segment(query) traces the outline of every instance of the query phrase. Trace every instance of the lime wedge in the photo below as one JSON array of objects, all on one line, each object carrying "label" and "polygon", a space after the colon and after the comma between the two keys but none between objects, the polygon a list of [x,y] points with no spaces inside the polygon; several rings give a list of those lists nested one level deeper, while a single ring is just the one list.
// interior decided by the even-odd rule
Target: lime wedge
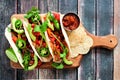
[{"label": "lime wedge", "polygon": [[18,60],[12,48],[8,48],[5,52],[8,58],[12,61],[17,63],[18,61]]}]

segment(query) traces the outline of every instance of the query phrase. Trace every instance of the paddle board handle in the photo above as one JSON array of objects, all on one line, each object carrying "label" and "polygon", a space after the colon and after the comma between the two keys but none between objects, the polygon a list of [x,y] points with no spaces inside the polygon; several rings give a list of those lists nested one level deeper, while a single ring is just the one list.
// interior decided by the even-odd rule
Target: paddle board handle
[{"label": "paddle board handle", "polygon": [[90,34],[88,34],[92,37],[93,41],[93,46],[91,47],[103,47],[108,49],[112,49],[115,48],[116,44],[117,46],[118,41],[116,37],[117,36],[112,35],[112,34],[105,36],[97,36]]}]

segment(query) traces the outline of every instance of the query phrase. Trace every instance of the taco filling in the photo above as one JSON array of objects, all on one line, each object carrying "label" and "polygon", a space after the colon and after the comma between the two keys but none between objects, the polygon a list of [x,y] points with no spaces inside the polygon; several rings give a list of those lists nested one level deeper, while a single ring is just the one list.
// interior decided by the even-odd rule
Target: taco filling
[{"label": "taco filling", "polygon": [[69,53],[69,49],[64,37],[64,35],[61,28],[60,24],[59,20],[60,22],[59,18],[60,20],[60,14],[56,13],[54,13],[48,12],[43,18],[45,23],[46,21],[48,24],[47,32],[46,32],[49,39],[50,49],[51,47],[52,51],[51,54],[53,58],[53,62],[55,62],[51,65],[54,66],[52,67],[59,68],[60,65],[61,67],[60,68],[65,66],[62,66],[62,64],[63,62],[68,65],[72,65],[72,61],[69,61],[68,59]]}]

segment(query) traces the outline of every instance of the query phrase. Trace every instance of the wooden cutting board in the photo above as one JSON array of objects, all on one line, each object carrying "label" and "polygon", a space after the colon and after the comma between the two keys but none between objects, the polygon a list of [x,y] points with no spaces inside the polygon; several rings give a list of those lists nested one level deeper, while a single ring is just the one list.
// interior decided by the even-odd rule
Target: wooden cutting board
[{"label": "wooden cutting board", "polygon": [[[118,43],[117,38],[113,35],[112,34],[105,36],[96,36],[90,33],[86,30],[85,30],[88,36],[90,36],[93,40],[93,44],[91,48],[97,47],[101,47],[109,49],[114,49],[114,48],[117,44]],[[83,55],[79,55],[75,58],[72,58],[69,60],[73,61],[73,64],[70,66],[65,65],[64,68],[76,68],[80,66],[80,63],[82,59]],[[38,68],[45,69],[50,68],[54,68],[51,66],[52,60],[51,62],[43,63],[42,64],[40,67],[36,67]],[[19,63],[15,63],[11,61],[10,60],[11,67],[14,68],[18,69],[22,69],[22,68]],[[13,16],[16,17],[14,16],[18,17],[22,17],[25,15],[23,14],[18,14],[20,15],[17,14]],[[83,23],[80,23],[80,27],[86,28],[81,24]]]}]

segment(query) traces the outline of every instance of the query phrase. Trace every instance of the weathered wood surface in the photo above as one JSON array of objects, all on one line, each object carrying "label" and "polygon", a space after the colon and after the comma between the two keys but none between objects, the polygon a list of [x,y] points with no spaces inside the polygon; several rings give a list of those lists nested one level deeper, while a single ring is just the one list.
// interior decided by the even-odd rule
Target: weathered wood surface
[{"label": "weathered wood surface", "polygon": [[[112,34],[113,32],[113,0],[98,0],[96,4],[97,4],[96,8],[97,6],[97,35],[103,36],[104,35]],[[112,74],[113,70],[113,51],[108,50],[106,49],[98,48],[97,50],[96,59],[97,57],[96,63],[96,67],[97,65],[96,70],[96,79],[99,80],[99,79],[104,80],[113,80],[113,72]]]},{"label": "weathered wood surface", "polygon": [[[28,71],[12,69],[10,66],[9,61],[4,52],[6,48],[10,47],[9,46],[8,41],[5,39],[4,34],[4,30],[6,26],[10,23],[10,16],[15,13],[24,13],[28,10],[33,6],[34,6],[38,7],[41,11],[41,13],[44,13],[48,11],[58,11],[62,13],[73,12],[79,15],[83,24],[88,31],[93,34],[102,36],[105,35],[112,33],[115,33],[119,40],[120,34],[119,32],[120,28],[120,10],[119,8],[120,4],[120,0],[0,0],[0,45],[1,43],[0,49],[1,53],[0,54],[0,80],[13,80],[32,79],[39,79],[37,78],[44,79],[62,79],[81,80],[119,80],[120,78],[120,64],[119,43],[118,46],[115,48],[116,49],[111,51],[106,49],[100,48],[96,48],[91,50],[88,54],[84,56],[82,60],[81,65],[79,68],[73,69],[56,70],[54,69],[37,69],[32,71]],[[113,73],[114,71],[114,75]]]},{"label": "weathered wood surface", "polygon": [[[96,27],[95,21],[96,17],[95,19],[96,16],[95,11],[95,0],[88,0],[90,1],[86,0],[78,0],[78,4],[79,2],[78,7],[78,14],[80,17],[83,24],[87,31],[88,30],[90,33],[95,34],[95,25]],[[95,62],[95,49],[92,49],[88,54],[84,56],[81,62],[81,65],[78,69],[78,80],[95,80],[96,73],[95,70],[96,69]]]},{"label": "weathered wood surface", "polygon": [[[58,5],[57,7],[58,1],[56,0],[52,0],[54,1],[48,0],[43,1],[45,0],[39,0],[39,5],[38,6],[40,10],[41,13],[46,13],[44,12],[53,11],[51,10],[56,11],[58,10]],[[39,76],[38,74],[39,78],[40,79],[55,79],[56,77],[56,70],[52,69],[39,69]]]},{"label": "weathered wood surface", "polygon": [[[10,66],[9,60],[6,56],[4,52],[5,52],[5,48],[6,50],[9,46],[8,42],[5,37],[4,35],[4,31],[5,27],[9,24],[10,20],[11,19],[9,19],[12,14],[15,13],[15,0],[10,1],[12,0],[7,1],[5,0],[0,0],[0,80],[8,80],[9,77],[9,80],[17,79],[16,78],[16,69],[12,69]],[[10,4],[12,5],[9,5]]]},{"label": "weathered wood surface", "polygon": [[[19,13],[25,13],[30,9],[31,9],[32,6],[38,7],[38,1],[36,0],[37,1],[33,0],[29,0],[31,1],[25,0],[18,0],[19,7],[20,8],[16,10],[18,10],[17,13],[19,10]],[[31,71],[17,70],[17,80],[26,79],[38,79],[38,69],[34,69],[36,70]],[[17,7],[17,6],[16,5],[16,7]],[[34,75],[33,76],[33,74],[34,74]]]},{"label": "weathered wood surface", "polygon": [[[73,12],[77,14],[77,0],[59,0],[59,12],[63,13],[64,14],[68,12]],[[59,79],[66,79],[77,80],[78,79],[77,74],[77,69],[67,69],[65,70],[57,70],[56,73],[57,73],[56,78]]]}]

